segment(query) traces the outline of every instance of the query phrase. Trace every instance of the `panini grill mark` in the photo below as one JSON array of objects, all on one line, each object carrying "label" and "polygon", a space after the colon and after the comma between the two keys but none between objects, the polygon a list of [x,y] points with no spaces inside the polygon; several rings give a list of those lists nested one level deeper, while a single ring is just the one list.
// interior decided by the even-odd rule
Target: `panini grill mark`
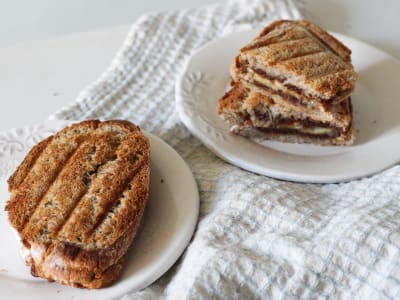
[{"label": "panini grill mark", "polygon": [[306,26],[298,24],[310,35],[326,49],[328,50],[336,56],[340,58],[341,58],[341,55],[325,41],[321,38],[312,30]]},{"label": "panini grill mark", "polygon": [[320,37],[311,29],[306,27],[307,26],[299,25],[302,26],[307,33],[314,38],[319,43],[330,53],[331,53],[334,58],[336,58],[336,61],[344,68],[342,69],[346,69],[350,68],[349,64],[343,58],[339,52],[338,52],[333,48],[324,40]]},{"label": "panini grill mark", "polygon": [[[116,147],[118,147],[119,143],[114,144],[111,142],[112,150],[99,160],[94,161],[95,165],[92,164],[93,168],[88,172],[82,174],[82,180],[86,188],[85,192],[81,196],[69,210],[67,215],[63,222],[58,227],[56,232],[53,233],[54,237],[58,236],[59,232],[62,231],[65,225],[70,219],[75,207],[81,202],[85,195],[90,189],[93,181],[96,178],[99,171],[103,166],[111,161],[115,160],[114,151]],[[88,161],[93,162],[93,158],[92,160],[90,155]],[[97,146],[99,145],[99,141],[97,141]]]},{"label": "panini grill mark", "polygon": [[[282,76],[274,76],[268,73],[261,69],[257,68],[250,68],[248,60],[237,61],[237,68],[241,69],[241,73],[242,78],[246,80],[245,76],[243,75],[247,74],[249,70],[271,81],[276,81],[283,84],[287,88],[295,93],[295,90],[291,88],[295,85],[288,84],[284,84],[287,78]],[[324,102],[328,101],[333,103],[337,103],[345,99],[351,92],[352,88],[351,87],[339,93],[330,98],[316,97],[312,94],[305,93],[302,89],[298,88],[297,91],[303,91],[295,96],[299,98],[298,101],[301,102],[301,99],[308,99],[310,100],[315,99],[319,101]],[[281,89],[274,89],[258,81],[258,87],[261,87],[261,84],[265,86],[264,90],[269,90],[272,94],[274,90],[275,91],[280,91],[281,93],[288,94]],[[337,72],[333,70],[332,74],[336,74]],[[318,52],[313,54],[323,53],[322,52]],[[315,77],[311,77],[311,79],[306,80],[311,80]],[[247,80],[250,84],[252,81]],[[345,69],[341,71],[346,71]],[[343,88],[345,85],[343,83]],[[308,104],[302,102],[306,105]],[[294,103],[293,101],[290,102]],[[319,75],[316,76],[319,77]]]},{"label": "panini grill mark", "polygon": [[309,56],[314,56],[312,55],[318,54],[324,51],[320,50],[316,50],[306,53],[302,54],[294,55],[291,57],[284,59],[280,60],[274,63],[278,63],[287,62],[291,60],[302,58]]},{"label": "panini grill mark", "polygon": [[285,33],[282,33],[281,35],[268,39],[263,40],[259,41],[256,41],[250,45],[242,48],[241,51],[242,52],[247,52],[252,50],[266,47],[270,47],[270,46],[282,43],[286,43],[290,41],[296,41],[304,39],[304,37],[299,37],[292,39],[288,38],[279,40],[279,37],[281,37],[285,35]]},{"label": "panini grill mark", "polygon": [[316,78],[318,79],[319,78],[325,77],[331,75],[345,71],[348,68],[343,68],[341,69],[337,69],[339,70],[334,69],[330,70],[328,68],[325,73],[321,74],[316,74],[312,76],[307,77],[307,80],[312,80]]},{"label": "panini grill mark", "polygon": [[[16,193],[11,196],[10,202],[14,202],[14,205],[16,205],[21,213],[12,214],[17,219],[11,221],[17,231],[22,232],[32,216],[47,191],[55,181],[66,163],[78,149],[86,136],[85,134],[77,136],[73,143],[61,143],[62,147],[59,144],[59,140],[63,134],[67,135],[74,129],[69,127],[54,136],[51,142],[41,153],[36,160],[35,163]],[[46,157],[50,157],[52,159],[46,159]]]},{"label": "panini grill mark", "polygon": [[302,77],[306,80],[311,77],[322,77],[325,75],[323,74],[339,72],[345,70],[347,66],[344,66],[338,58],[333,58],[329,53],[325,52],[320,52],[315,54],[293,59],[294,60],[282,62],[282,64],[289,72],[293,72],[297,76]]},{"label": "panini grill mark", "polygon": [[[115,194],[115,198],[109,202],[102,214],[97,218],[96,223],[89,234],[91,237],[95,231],[106,221],[107,217],[114,207],[120,207],[123,203],[121,198],[124,198],[124,190],[132,190],[132,180],[135,181],[135,178],[141,178],[141,176],[138,177],[138,175],[144,167],[144,165],[148,165],[149,161],[149,157],[143,153],[138,153],[137,149],[132,151],[137,154],[133,157],[128,153],[128,159],[134,159],[135,163],[131,171],[125,179],[125,183],[121,187]],[[127,147],[131,148],[139,146],[139,148],[143,148],[143,143],[147,143],[144,139],[140,140],[137,139],[135,143],[139,145],[133,145],[128,143]],[[119,229],[114,227],[109,228],[111,232],[120,232]],[[137,195],[143,194],[137,191],[139,189],[137,188],[132,191]],[[92,244],[96,243],[98,239],[91,239]],[[104,234],[106,235],[110,243],[109,233]],[[111,239],[111,242],[115,241],[119,237],[114,237],[116,238]],[[129,208],[128,211],[132,211]]]},{"label": "panini grill mark", "polygon": [[139,160],[138,149],[143,149],[143,143],[147,141],[140,137],[141,133],[138,132],[133,134],[138,136],[135,139],[130,136],[122,141],[116,151],[116,159],[113,161],[109,161],[99,169],[90,189],[82,198],[71,214],[69,220],[64,225],[58,236],[68,242],[78,244],[87,243],[91,234],[94,230],[102,221],[106,215],[108,210],[113,206],[126,186],[137,171],[138,165],[131,162]]},{"label": "panini grill mark", "polygon": [[[53,234],[59,238],[59,239],[66,238],[66,234],[70,228],[68,227],[69,222],[73,222],[74,215],[76,212],[76,208],[80,206],[85,201],[87,196],[93,188],[97,178],[101,172],[102,168],[114,161],[116,159],[115,154],[116,149],[120,144],[120,140],[116,143],[109,143],[108,138],[103,139],[99,138],[99,140],[103,142],[102,149],[98,151],[98,157],[93,156],[94,160],[90,160],[92,168],[87,172],[84,170],[81,176],[83,181],[86,186],[84,193],[71,206],[69,210],[66,218],[63,218],[63,222],[58,228],[58,230]],[[99,146],[99,141],[96,142],[97,146]],[[82,226],[82,223],[75,225]],[[78,239],[78,242],[82,242],[82,241]],[[98,139],[97,136],[93,138]],[[85,184],[86,181],[89,184]]]},{"label": "panini grill mark", "polygon": [[[98,198],[103,191],[102,189],[97,188],[93,192],[93,186],[97,186],[100,180],[98,175],[93,181],[92,186],[87,192],[81,199],[77,206],[72,210],[68,218],[61,229],[58,234],[58,238],[67,240],[69,243],[82,244],[86,242],[86,237],[85,233],[89,230],[92,225],[93,221],[90,215],[94,213],[93,203],[95,204],[99,201]],[[112,163],[109,161],[103,166],[107,168],[107,164]],[[102,172],[100,167],[98,173]]]},{"label": "panini grill mark", "polygon": [[[326,32],[320,32],[317,26],[303,22],[291,22],[290,26],[285,26],[286,20],[281,27],[273,26],[278,34],[271,37],[266,35],[263,41],[256,41],[243,49],[253,49],[247,52],[243,52],[236,57],[242,57],[242,60],[252,58],[250,66],[255,67],[262,65],[273,67],[277,65],[278,71],[288,73],[293,75],[302,81],[311,89],[307,94],[307,98],[314,99],[318,99],[322,101],[332,100],[336,95],[342,91],[352,91],[354,88],[354,80],[355,76],[350,61],[350,51],[333,37],[329,36]],[[282,28],[287,31],[288,36],[293,36],[294,32],[298,37],[302,33],[303,38],[295,40],[286,40],[283,36]],[[280,41],[274,44],[268,45],[263,48],[254,49],[258,46],[267,44],[272,38],[276,40],[276,36],[280,36]],[[238,68],[231,73],[239,73],[236,77],[240,76],[240,72],[247,73],[247,68],[242,66]],[[293,47],[284,47],[285,43],[288,45],[292,44]]]},{"label": "panini grill mark", "polygon": [[351,50],[347,47],[341,42],[337,39],[318,26],[312,23],[305,20],[298,22],[302,25],[317,36],[332,48],[336,50],[335,51],[341,59],[347,63],[351,64]]},{"label": "panini grill mark", "polygon": [[286,30],[280,28],[281,32],[278,33],[274,32],[269,36],[263,31],[255,40],[248,45],[242,48],[240,52],[244,52],[253,49],[263,47],[270,46],[277,43],[297,40],[301,39],[307,36],[306,32],[290,24],[291,25],[284,24],[283,26]]},{"label": "panini grill mark", "polygon": [[35,163],[38,158],[53,138],[53,136],[50,136],[32,148],[28,154],[15,172],[10,177],[7,182],[9,187],[9,191],[12,192],[12,190],[16,189],[19,185],[23,183],[29,172],[29,171]]},{"label": "panini grill mark", "polygon": [[298,39],[290,39],[277,42],[262,48],[258,48],[248,52],[246,57],[256,57],[259,64],[269,66],[273,66],[282,62],[291,60],[292,59],[325,51],[325,48],[311,38],[307,35]]},{"label": "panini grill mark", "polygon": [[[29,222],[23,232],[23,236],[32,239],[46,241],[54,237],[71,210],[87,190],[85,183],[85,174],[92,171],[98,163],[105,159],[110,155],[105,149],[105,141],[94,136],[91,136],[79,146],[69,160],[65,164],[55,180],[41,200],[31,217]],[[92,157],[91,162],[87,157]]]},{"label": "panini grill mark", "polygon": [[[143,193],[148,196],[149,191],[147,186],[142,183],[149,181],[149,177],[150,171],[148,163],[150,158],[146,155],[143,159],[139,169],[119,198],[114,204],[97,228],[93,232],[91,239],[92,243],[97,244],[109,244],[111,241],[119,239],[131,225],[132,220],[140,220],[146,204],[145,202],[141,202],[138,196]],[[137,230],[139,224],[138,222],[132,226]],[[115,215],[119,215],[119,218],[115,218]]]},{"label": "panini grill mark", "polygon": [[287,27],[293,23],[293,21],[289,20],[278,20],[273,22],[262,30],[259,34],[258,37],[262,37],[262,36],[266,35],[277,27],[280,26],[287,26]]}]

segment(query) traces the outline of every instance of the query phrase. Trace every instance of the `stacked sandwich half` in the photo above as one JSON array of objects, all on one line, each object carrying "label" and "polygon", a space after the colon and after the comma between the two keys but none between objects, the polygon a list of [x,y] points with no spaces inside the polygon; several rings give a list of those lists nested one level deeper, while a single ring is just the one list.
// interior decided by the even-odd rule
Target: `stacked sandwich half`
[{"label": "stacked sandwich half", "polygon": [[354,132],[352,124],[352,108],[350,96],[354,88],[357,75],[351,63],[350,50],[340,42],[322,29],[307,21],[290,21],[282,20],[273,23],[267,27],[251,42],[241,49],[231,68],[231,88],[219,101],[218,114],[230,124],[232,132],[248,136],[254,136],[286,142],[303,143],[311,143],[323,145],[351,145],[354,141]]}]

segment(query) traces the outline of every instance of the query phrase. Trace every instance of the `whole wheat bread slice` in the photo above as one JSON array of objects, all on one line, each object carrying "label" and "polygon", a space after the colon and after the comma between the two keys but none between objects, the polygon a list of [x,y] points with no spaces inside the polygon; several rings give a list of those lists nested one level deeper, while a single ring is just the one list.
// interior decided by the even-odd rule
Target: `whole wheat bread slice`
[{"label": "whole wheat bread slice", "polygon": [[240,50],[232,65],[231,74],[234,81],[242,80],[259,88],[268,95],[272,94],[279,94],[282,102],[299,102],[299,105],[308,106],[308,109],[324,110],[324,102],[337,103],[349,97],[355,86],[357,75],[351,62],[351,51],[334,37],[313,23],[306,21],[279,20],[272,23],[268,26],[252,41]]},{"label": "whole wheat bread slice", "polygon": [[97,120],[89,120],[69,126],[34,146],[8,181],[11,196],[6,205],[10,222],[18,233],[27,252],[26,262],[31,268],[31,274],[74,287],[97,288],[108,286],[120,277],[128,249],[132,243],[141,220],[147,201],[149,188],[150,158],[149,142],[138,127],[127,121],[115,120],[101,122]]},{"label": "whole wheat bread slice", "polygon": [[218,102],[218,113],[231,127],[231,132],[247,136],[296,143],[311,143],[321,145],[352,145],[355,139],[353,124],[351,94],[355,87],[357,76],[351,61],[351,50],[323,29],[306,20],[278,20],[265,27],[258,36],[242,48],[231,66],[231,88]]}]

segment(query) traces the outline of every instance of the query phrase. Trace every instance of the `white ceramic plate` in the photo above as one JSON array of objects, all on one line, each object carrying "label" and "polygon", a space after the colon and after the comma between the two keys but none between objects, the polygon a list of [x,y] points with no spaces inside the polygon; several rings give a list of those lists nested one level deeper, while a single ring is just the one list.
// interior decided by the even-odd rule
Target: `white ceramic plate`
[{"label": "white ceramic plate", "polygon": [[111,287],[97,290],[87,290],[68,287],[32,277],[29,268],[24,265],[19,254],[19,245],[13,231],[8,223],[4,205],[8,197],[7,187],[5,179],[20,161],[31,147],[38,141],[67,125],[67,121],[50,121],[42,124],[4,132],[0,132],[0,268],[0,299],[70,299],[116,299],[127,293],[144,288],[153,282],[169,269],[182,253],[189,241],[195,228],[198,215],[199,203],[197,186],[190,170],[184,161],[173,149],[160,139],[146,132],[150,140],[151,150],[151,168],[150,197],[140,232],[130,252],[126,267],[120,280]]},{"label": "white ceramic plate", "polygon": [[362,42],[349,37],[332,33],[352,50],[352,59],[359,76],[356,89],[352,98],[354,109],[357,137],[354,147],[323,147],[311,145],[290,144],[268,141],[258,144],[251,140],[230,134],[228,125],[221,120],[216,112],[218,99],[223,95],[229,83],[229,68],[239,49],[258,34],[258,30],[251,30],[230,35],[211,42],[197,51],[188,62],[176,86],[176,99],[178,111],[183,122],[191,132],[220,157],[233,164],[250,171],[268,176],[291,181],[323,183],[347,181],[376,173],[400,161],[400,103],[399,94],[400,62],[382,51]]}]

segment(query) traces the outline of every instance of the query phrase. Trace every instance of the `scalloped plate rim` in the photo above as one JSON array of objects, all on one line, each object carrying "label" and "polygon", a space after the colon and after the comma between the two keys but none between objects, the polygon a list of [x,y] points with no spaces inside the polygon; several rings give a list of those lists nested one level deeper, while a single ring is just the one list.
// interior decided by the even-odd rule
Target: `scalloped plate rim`
[{"label": "scalloped plate rim", "polygon": [[[246,158],[233,147],[228,147],[226,143],[222,143],[209,135],[201,126],[197,120],[199,116],[191,117],[185,106],[187,101],[185,93],[183,91],[185,76],[191,72],[196,72],[205,73],[204,70],[217,67],[213,65],[213,59],[214,53],[220,51],[221,46],[235,44],[235,40],[243,40],[245,36],[249,40],[257,34],[259,29],[253,29],[230,34],[212,41],[206,44],[193,53],[185,63],[181,73],[175,85],[175,95],[177,110],[182,122],[189,130],[192,134],[201,140],[204,145],[225,161],[244,169],[262,175],[284,180],[307,183],[331,183],[344,182],[376,174],[396,164],[400,161],[400,154],[394,153],[389,151],[390,157],[383,158],[381,162],[375,162],[367,168],[361,168],[354,170],[346,169],[340,174],[337,172],[334,174],[329,173],[329,166],[323,165],[324,172],[307,172],[307,164],[303,164],[301,169],[296,169],[280,168],[275,166],[267,166],[258,164],[254,159],[248,156]],[[396,72],[400,69],[400,61],[379,49],[356,39],[337,33],[331,33],[340,40],[345,40],[345,44],[348,43],[356,46],[357,50],[361,49],[365,49],[377,57],[372,58],[366,57],[362,57],[358,60],[364,63],[363,67],[379,59],[385,59],[394,63],[397,69]],[[346,147],[347,162],[351,163],[350,157],[360,160],[357,153],[361,153],[364,157],[367,165],[369,164],[367,147],[357,146]],[[232,137],[226,129],[225,136],[234,145],[243,150],[248,146],[254,151],[253,142],[242,137]],[[387,142],[389,138],[392,142],[396,138],[400,139],[400,131],[396,127],[396,132],[387,138],[383,139],[378,138],[366,144],[370,147],[372,143]],[[229,77],[229,67],[227,66],[217,71],[213,70],[213,72],[223,76]],[[263,158],[267,160],[271,149],[265,149]],[[294,161],[296,160],[296,155],[282,153],[285,155]],[[205,98],[210,92],[211,87],[203,93]],[[227,51],[233,58],[236,53],[232,55],[232,49]],[[237,49],[244,45],[236,42]],[[195,69],[193,64],[201,65]],[[333,159],[331,166],[336,162]],[[211,54],[211,49],[216,51]],[[271,152],[277,152],[273,148]],[[400,144],[393,142],[396,146]],[[215,113],[216,111],[216,101],[215,103]],[[260,159],[260,153],[257,158]]]},{"label": "scalloped plate rim", "polygon": [[[32,278],[29,273],[29,268],[22,265],[22,258],[18,257],[15,263],[23,266],[16,272],[22,276],[18,279],[3,266],[0,259],[0,294],[5,297],[9,296],[13,299],[26,299],[29,294],[29,299],[42,299],[48,297],[56,297],[60,300],[65,299],[88,297],[95,297],[99,300],[104,299],[113,299],[142,289],[151,284],[169,270],[185,250],[196,228],[199,211],[199,197],[197,184],[191,171],[186,163],[175,150],[161,139],[150,133],[143,131],[150,140],[153,165],[151,176],[150,197],[148,207],[145,212],[145,217],[141,232],[153,232],[152,239],[138,235],[138,240],[130,251],[137,258],[132,264],[132,259],[128,259],[127,265],[121,279],[110,287],[96,290],[79,289],[48,282],[44,280]],[[158,221],[171,227],[161,229],[148,220],[150,214],[159,206],[153,198],[162,195],[166,190],[170,190],[170,196],[164,196],[164,206],[168,205],[175,206],[164,214],[159,215],[164,219],[168,217],[167,213],[176,212],[176,220]],[[50,120],[42,123],[0,131],[0,135],[12,131],[30,128],[43,124],[45,128],[56,128],[53,132],[77,121],[57,120]],[[136,278],[131,269],[135,262],[140,260],[142,247],[153,251],[150,257],[144,256],[150,263],[144,267],[145,273],[141,272],[140,263],[138,274],[140,278]],[[170,230],[170,239],[166,240],[165,248],[153,250],[151,246],[153,242],[155,248],[160,246],[155,243],[161,233],[167,236]],[[163,178],[175,168],[175,178]],[[7,223],[5,214],[1,213],[0,218],[3,223]],[[0,180],[2,187],[6,186],[4,178]],[[6,230],[11,230],[11,226],[7,224]],[[16,244],[12,239],[9,243]],[[5,204],[4,198],[1,207]],[[180,185],[184,182],[184,188]],[[148,230],[146,226],[153,229]],[[137,245],[141,243],[146,245]]]}]

